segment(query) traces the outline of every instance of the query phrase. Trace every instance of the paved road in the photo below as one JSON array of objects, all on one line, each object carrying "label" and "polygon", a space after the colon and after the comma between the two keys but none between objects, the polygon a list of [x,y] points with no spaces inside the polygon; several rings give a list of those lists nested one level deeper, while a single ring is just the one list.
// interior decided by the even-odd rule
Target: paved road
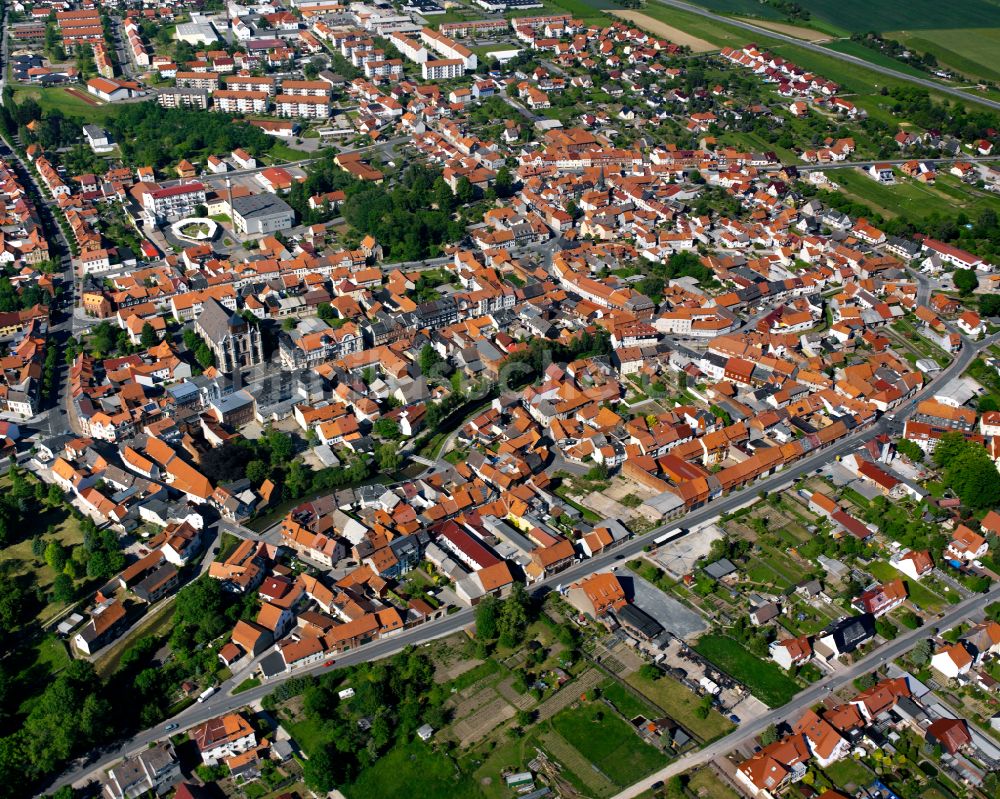
[{"label": "paved road", "polygon": [[[821,701],[829,693],[849,685],[852,680],[885,664],[905,653],[919,640],[929,635],[925,629],[915,629],[880,647],[850,667],[817,683],[801,692],[789,703],[742,724],[734,732],[702,749],[681,757],[655,773],[619,792],[611,799],[632,799],[649,790],[654,783],[663,781],[723,756],[760,733],[770,725],[794,718],[797,713]],[[942,630],[966,620],[992,600],[1000,598],[1000,585],[995,585],[988,593],[976,595],[953,607],[936,623]]]},{"label": "paved road", "polygon": [[[544,594],[597,572],[609,570],[617,561],[638,555],[650,540],[668,529],[680,526],[691,529],[745,504],[756,492],[775,490],[795,481],[835,458],[849,453],[861,443],[887,431],[890,422],[884,417],[870,427],[858,430],[828,448],[818,452],[753,485],[746,491],[732,493],[644,535],[633,539],[607,553],[578,563],[558,574],[537,583],[531,589],[537,594]],[[420,645],[432,639],[449,635],[471,624],[474,618],[472,609],[463,609],[449,616],[374,642],[337,657],[337,666],[342,667],[386,657],[410,645]],[[260,686],[233,696],[234,679],[224,684],[219,692],[204,702],[193,705],[172,720],[185,729],[221,714],[259,700],[288,678],[325,671],[324,663],[320,663],[281,675]],[[165,735],[164,723],[136,735],[121,748],[88,765],[78,764],[50,786],[50,791],[69,783],[80,785],[129,751],[138,751]],[[977,352],[1000,339],[998,334],[976,343],[967,342],[952,364],[918,392],[904,411],[899,412],[897,424],[912,411],[916,404],[942,385],[963,372]],[[827,681],[807,690],[804,695],[815,702]],[[986,599],[980,595],[955,608],[965,611]],[[896,640],[901,643],[911,639],[908,635]],[[759,731],[755,725],[744,726],[748,729]],[[895,643],[884,652],[894,652]]]},{"label": "paved road", "polygon": [[778,32],[753,24],[715,13],[704,8],[679,0],[655,0],[661,4],[699,15],[755,34],[795,45],[799,47],[860,66],[888,77],[918,85],[931,90],[958,98],[964,101],[976,103],[1000,110],[1000,103],[985,97],[974,95],[960,89],[945,85],[929,78],[922,78],[904,73],[849,54],[839,52],[808,41]]}]

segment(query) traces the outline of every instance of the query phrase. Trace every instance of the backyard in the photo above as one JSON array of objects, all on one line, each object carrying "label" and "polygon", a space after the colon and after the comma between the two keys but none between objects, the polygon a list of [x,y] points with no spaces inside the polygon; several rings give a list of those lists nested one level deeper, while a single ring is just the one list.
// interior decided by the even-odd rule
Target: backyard
[{"label": "backyard", "polygon": [[733,724],[715,708],[710,709],[706,718],[701,719],[696,712],[701,699],[684,685],[666,674],[655,680],[651,680],[638,672],[634,672],[625,678],[627,682],[659,707],[668,709],[671,717],[696,736],[703,741],[710,741],[733,730]]},{"label": "backyard", "polygon": [[799,690],[799,686],[790,678],[784,674],[776,664],[762,660],[749,652],[738,642],[727,636],[711,634],[701,637],[693,649],[748,688],[752,694],[773,708],[786,704]]}]

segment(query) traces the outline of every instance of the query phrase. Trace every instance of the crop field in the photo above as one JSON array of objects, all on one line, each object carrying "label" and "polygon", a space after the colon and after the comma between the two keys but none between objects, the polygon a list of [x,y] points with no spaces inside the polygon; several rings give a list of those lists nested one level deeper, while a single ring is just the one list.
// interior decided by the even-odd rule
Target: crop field
[{"label": "crop field", "polygon": [[668,24],[661,20],[639,11],[628,11],[624,10],[612,12],[614,16],[622,18],[651,33],[663,37],[676,44],[689,47],[691,51],[695,53],[712,51],[718,49],[713,43]]},{"label": "crop field", "polygon": [[[928,30],[947,29],[962,25],[968,26],[968,21],[973,20],[985,27],[1000,26],[1000,5],[988,0],[957,0],[953,3],[941,3],[934,0],[884,0],[876,4],[868,0],[812,0],[804,6],[810,11],[813,20],[849,32],[885,31],[898,30],[903,19],[909,30]],[[784,15],[753,0],[691,0],[696,4],[723,13],[760,17],[766,19],[784,20]]]},{"label": "crop field", "polygon": [[926,30],[901,30],[885,34],[890,38],[900,41],[919,52],[929,52],[934,54],[940,64],[970,77],[996,81],[1000,79],[1000,63],[997,58],[1000,53],[1000,27],[984,27],[980,28],[949,28]]},{"label": "crop field", "polygon": [[788,35],[808,41],[817,42],[822,42],[831,38],[831,34],[809,27],[783,22],[778,22],[765,19],[745,18],[739,18],[742,20],[776,32]]},{"label": "crop field", "polygon": [[861,58],[874,64],[892,69],[902,73],[924,78],[932,78],[930,74],[866,46],[859,42],[848,39],[841,39],[826,43],[823,45],[832,50]]}]

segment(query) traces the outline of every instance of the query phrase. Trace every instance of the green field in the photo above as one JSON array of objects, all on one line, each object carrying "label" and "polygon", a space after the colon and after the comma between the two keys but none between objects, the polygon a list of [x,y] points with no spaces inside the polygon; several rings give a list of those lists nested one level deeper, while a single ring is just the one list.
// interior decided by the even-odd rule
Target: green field
[{"label": "green field", "polygon": [[923,219],[935,212],[943,216],[953,216],[961,210],[974,219],[985,208],[1000,209],[1000,199],[964,185],[956,178],[946,173],[939,174],[937,182],[931,187],[897,173],[895,185],[880,185],[858,169],[840,169],[829,172],[830,179],[840,185],[842,191],[854,199],[867,204],[887,218],[902,216],[915,220]]},{"label": "green field", "polygon": [[706,719],[700,719],[695,714],[695,710],[701,700],[684,685],[671,677],[665,675],[654,681],[649,680],[636,671],[626,676],[626,681],[657,705],[667,711],[669,716],[703,741],[709,741],[729,732],[733,729],[733,724],[713,707]]},{"label": "green field", "polygon": [[482,796],[472,778],[460,772],[450,758],[421,742],[417,741],[405,746],[397,746],[380,758],[371,766],[365,769],[353,784],[343,789],[344,795],[350,799],[381,799],[400,796],[431,797],[438,799],[466,799]]},{"label": "green field", "polygon": [[[811,14],[813,20],[825,22],[837,28],[851,32],[884,31],[899,29],[901,20],[905,20],[908,28],[916,30],[950,28],[962,25],[967,27],[970,20],[989,28],[1000,24],[1000,5],[988,0],[958,0],[954,3],[943,4],[932,0],[883,0],[875,4],[867,0],[811,0],[803,5]],[[769,20],[775,13],[780,20],[783,15],[754,0],[692,0],[695,4],[724,13],[750,14]]]},{"label": "green field", "polygon": [[971,77],[996,81],[1000,80],[1000,64],[997,59],[1000,54],[1000,27],[950,28],[935,30],[902,30],[889,33],[885,36],[904,43],[919,52],[932,52],[941,64]]},{"label": "green field", "polygon": [[865,46],[859,42],[848,39],[841,39],[822,45],[826,48],[861,58],[874,64],[882,66],[917,77],[934,79],[932,74],[922,71],[904,62],[900,61],[871,48]]},{"label": "green field", "polygon": [[[28,98],[34,99],[44,111],[58,110],[67,116],[73,116],[89,122],[96,122],[103,121],[116,114],[119,106],[112,104],[100,103],[96,105],[90,105],[83,100],[68,93],[65,88],[55,87],[46,88],[17,86],[14,91],[15,102],[19,104]],[[74,87],[81,91],[86,91],[79,87]]]},{"label": "green field", "polygon": [[[592,702],[564,710],[551,719],[552,728],[593,765],[619,786],[627,786],[665,763],[665,756],[658,750],[641,740],[628,724],[600,703]],[[418,795],[427,796],[438,795],[426,793]]]},{"label": "green field", "polygon": [[772,708],[784,705],[798,692],[799,686],[782,672],[776,664],[760,659],[745,649],[742,644],[727,636],[710,634],[701,637],[693,649],[735,679],[741,682],[756,696]]}]

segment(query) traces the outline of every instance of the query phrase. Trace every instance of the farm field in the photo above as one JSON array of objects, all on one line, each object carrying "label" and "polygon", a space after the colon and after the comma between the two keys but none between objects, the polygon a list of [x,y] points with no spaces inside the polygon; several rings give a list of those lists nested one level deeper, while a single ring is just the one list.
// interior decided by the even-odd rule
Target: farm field
[{"label": "farm field", "polygon": [[823,44],[829,49],[863,59],[877,65],[892,69],[902,73],[917,77],[934,79],[932,75],[903,62],[890,57],[859,42],[846,39],[840,39]]},{"label": "farm field", "polygon": [[888,218],[907,216],[913,219],[923,219],[936,212],[940,215],[952,216],[961,211],[973,218],[986,208],[997,209],[1000,205],[997,199],[962,184],[958,179],[946,174],[939,175],[936,185],[928,186],[897,174],[897,183],[892,185],[878,184],[859,170],[845,169],[831,173],[832,177],[848,195],[868,204]]},{"label": "farm field", "polygon": [[613,16],[624,19],[656,35],[661,36],[677,44],[689,47],[695,53],[712,51],[718,48],[711,42],[686,32],[640,11],[622,10],[624,11],[612,11]]},{"label": "farm field", "polygon": [[693,649],[735,679],[741,682],[757,697],[771,707],[778,707],[788,702],[799,691],[799,686],[782,672],[774,663],[764,661],[749,652],[736,640],[724,635],[705,635],[700,638]]},{"label": "farm field", "polygon": [[821,42],[831,39],[831,34],[814,28],[789,23],[749,17],[737,17],[737,19],[780,33],[808,41]]},{"label": "farm field", "polygon": [[1000,27],[984,27],[980,28],[950,28],[935,30],[903,30],[887,33],[886,36],[904,43],[918,51],[933,53],[941,64],[970,77],[992,80],[1000,80],[1000,66],[997,61],[997,55],[1000,51]]},{"label": "farm field", "polygon": [[[1000,25],[1000,6],[988,0],[958,0],[954,3],[944,4],[931,0],[886,0],[874,4],[866,0],[814,0],[806,5],[813,21],[825,23],[850,32],[885,31],[898,29],[900,20],[906,20],[909,28],[915,30],[948,28],[956,25],[956,21],[975,20],[984,26]],[[784,15],[753,0],[690,0],[695,4],[722,13],[737,14],[782,20]]]}]

